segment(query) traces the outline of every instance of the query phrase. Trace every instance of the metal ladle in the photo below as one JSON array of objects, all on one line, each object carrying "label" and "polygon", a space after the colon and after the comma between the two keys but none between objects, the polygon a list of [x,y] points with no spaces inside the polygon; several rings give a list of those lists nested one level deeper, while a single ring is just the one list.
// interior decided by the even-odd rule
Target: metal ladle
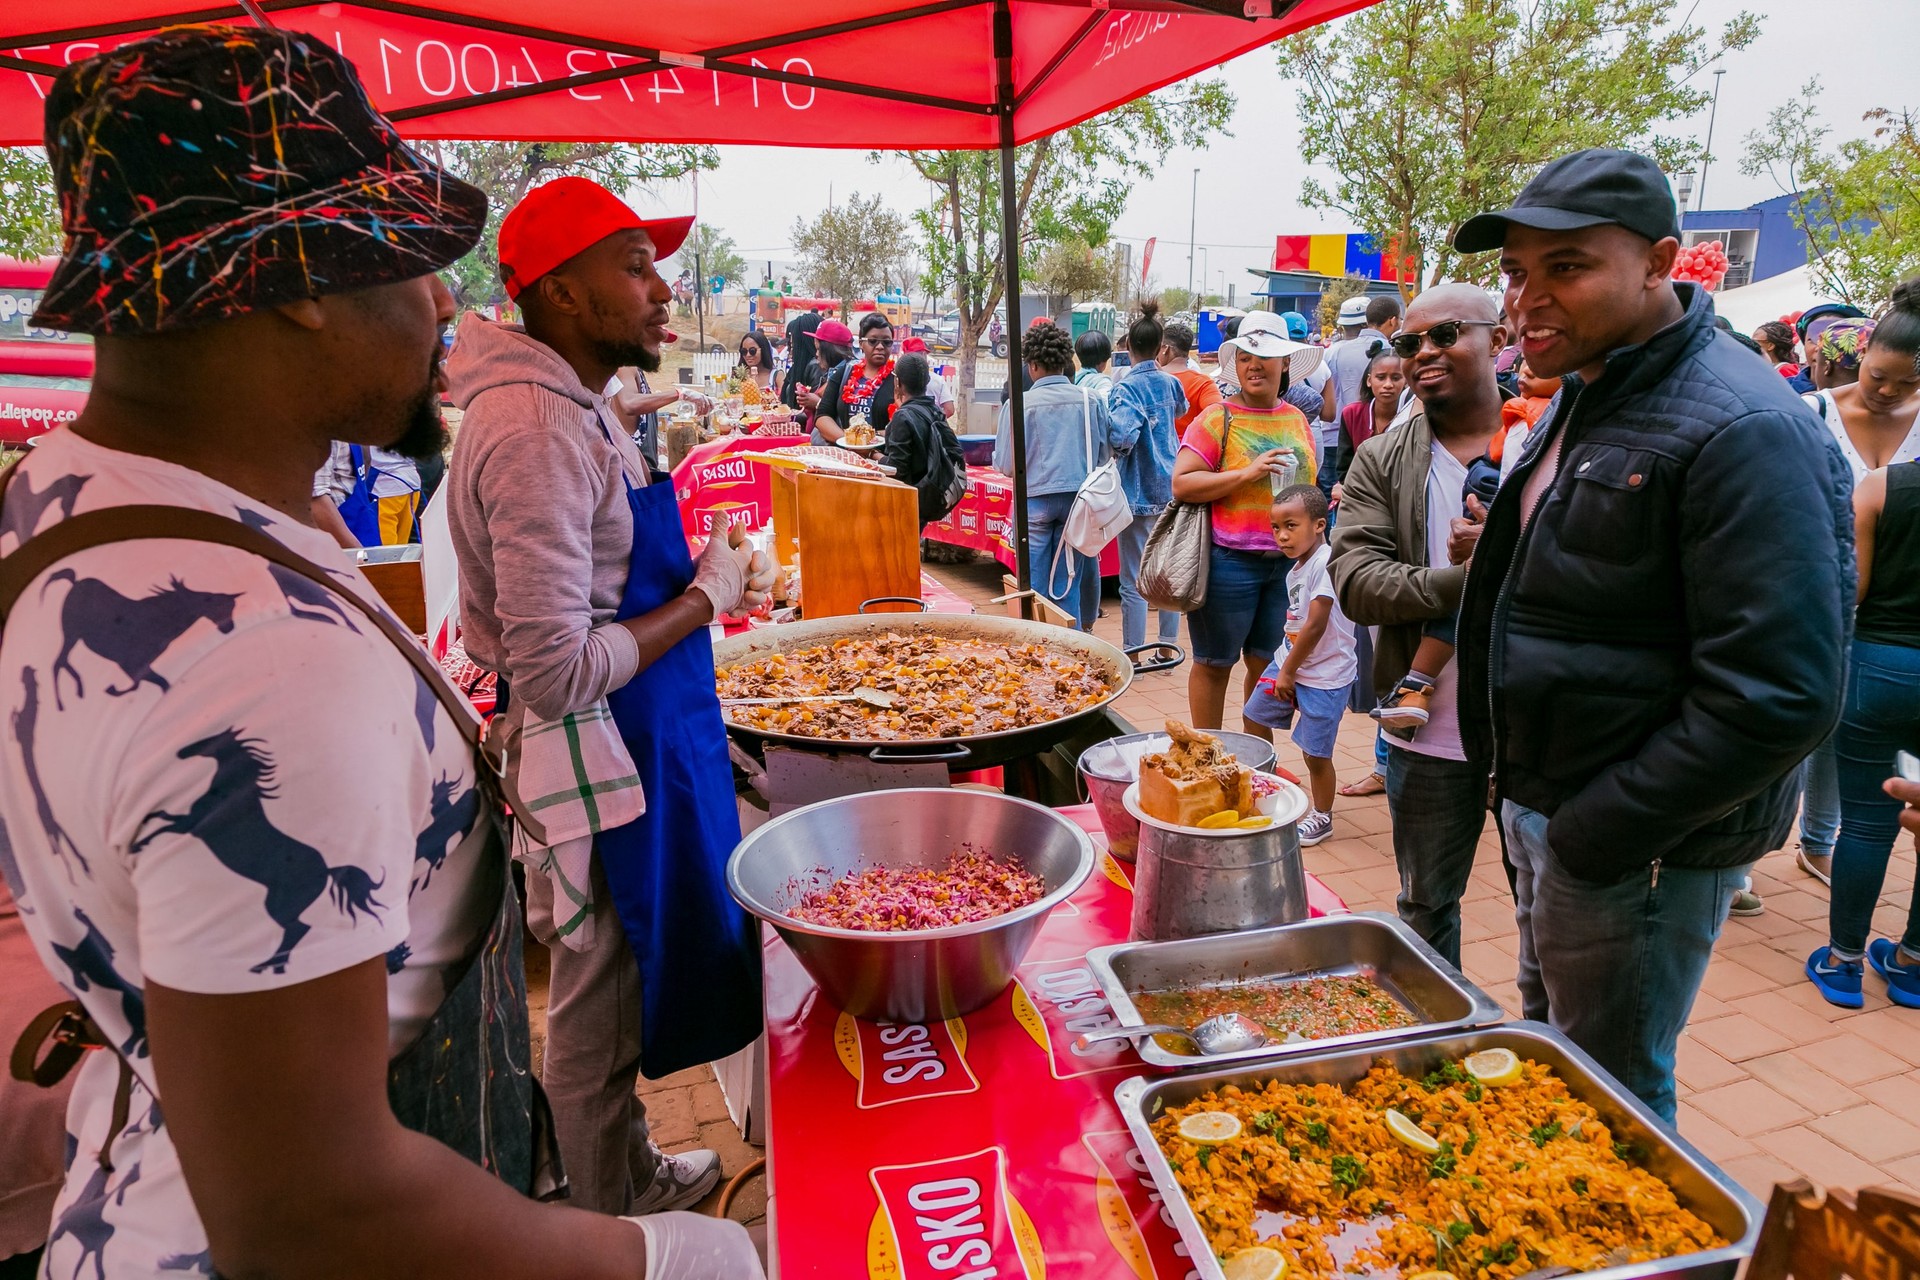
[{"label": "metal ladle", "polygon": [[774,705],[814,701],[856,701],[878,709],[886,709],[894,706],[898,695],[891,691],[863,686],[847,693],[790,696],[762,698],[722,699],[721,706],[728,707]]},{"label": "metal ladle", "polygon": [[1233,1053],[1259,1047],[1268,1042],[1268,1036],[1264,1029],[1243,1015],[1229,1012],[1210,1017],[1190,1029],[1171,1025],[1122,1026],[1078,1036],[1074,1043],[1076,1049],[1083,1050],[1096,1043],[1120,1039],[1131,1040],[1150,1035],[1171,1034],[1187,1039],[1205,1056]]}]

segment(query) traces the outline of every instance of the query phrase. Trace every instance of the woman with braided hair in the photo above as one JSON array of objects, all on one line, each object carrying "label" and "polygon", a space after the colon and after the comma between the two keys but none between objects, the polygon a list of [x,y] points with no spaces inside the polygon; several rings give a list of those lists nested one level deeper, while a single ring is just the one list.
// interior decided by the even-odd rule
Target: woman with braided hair
[{"label": "woman with braided hair", "polygon": [[1029,568],[1033,588],[1074,617],[1078,629],[1090,631],[1099,612],[1100,580],[1097,558],[1072,550],[1062,538],[1076,492],[1089,474],[1112,456],[1113,428],[1106,400],[1083,387],[1075,387],[1068,378],[1074,363],[1074,346],[1068,334],[1050,320],[1041,320],[1028,330],[1020,345],[1034,385],[1024,395],[1025,456],[1014,454],[1010,407],[1003,404],[993,457],[994,468],[1007,475],[1024,468],[1027,497]]}]

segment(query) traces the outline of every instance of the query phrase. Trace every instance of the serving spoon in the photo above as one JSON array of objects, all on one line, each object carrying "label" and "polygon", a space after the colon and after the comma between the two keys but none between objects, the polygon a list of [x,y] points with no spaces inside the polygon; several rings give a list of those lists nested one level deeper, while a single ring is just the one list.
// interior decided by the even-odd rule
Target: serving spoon
[{"label": "serving spoon", "polygon": [[726,707],[777,705],[800,702],[819,701],[856,701],[875,708],[884,709],[892,707],[899,696],[892,691],[863,686],[847,693],[803,695],[761,698],[721,699],[721,706]]},{"label": "serving spoon", "polygon": [[1165,1034],[1177,1035],[1191,1041],[1204,1057],[1232,1053],[1259,1047],[1267,1043],[1268,1037],[1264,1029],[1243,1015],[1229,1012],[1213,1016],[1190,1028],[1168,1025],[1123,1026],[1081,1035],[1074,1042],[1075,1048],[1083,1051],[1094,1044],[1119,1039],[1131,1040],[1146,1036]]}]

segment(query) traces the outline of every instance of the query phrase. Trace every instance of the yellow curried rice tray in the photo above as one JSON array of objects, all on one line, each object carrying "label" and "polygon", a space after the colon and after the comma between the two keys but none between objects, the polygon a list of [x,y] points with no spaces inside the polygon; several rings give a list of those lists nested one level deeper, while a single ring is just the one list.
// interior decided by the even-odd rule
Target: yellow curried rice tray
[{"label": "yellow curried rice tray", "polygon": [[1285,1256],[1287,1276],[1323,1280],[1352,1273],[1407,1278],[1438,1270],[1462,1280],[1513,1280],[1540,1271],[1610,1277],[1685,1276],[1699,1280],[1727,1280],[1758,1234],[1759,1206],[1560,1035],[1543,1025],[1524,1023],[1308,1057],[1248,1070],[1124,1083],[1116,1099],[1201,1276],[1218,1279],[1224,1262],[1245,1249],[1270,1248]]}]

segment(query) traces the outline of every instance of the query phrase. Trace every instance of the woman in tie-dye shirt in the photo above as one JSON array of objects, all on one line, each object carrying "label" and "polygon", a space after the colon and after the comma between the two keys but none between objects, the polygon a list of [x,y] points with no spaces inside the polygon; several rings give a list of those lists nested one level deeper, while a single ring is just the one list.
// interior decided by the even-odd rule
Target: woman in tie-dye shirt
[{"label": "woman in tie-dye shirt", "polygon": [[[1213,535],[1206,602],[1189,615],[1194,663],[1189,679],[1190,714],[1196,728],[1220,728],[1233,667],[1242,664],[1247,694],[1281,643],[1287,605],[1285,580],[1290,561],[1279,551],[1271,529],[1270,509],[1273,495],[1288,484],[1317,482],[1315,437],[1302,412],[1281,400],[1291,380],[1304,377],[1321,361],[1319,349],[1289,340],[1274,316],[1258,311],[1246,317],[1238,334],[1221,347],[1221,361],[1232,361],[1241,390],[1222,404],[1208,408],[1185,430],[1172,485],[1176,500],[1211,504]],[[1267,737],[1272,731],[1246,721],[1245,730]]]}]

